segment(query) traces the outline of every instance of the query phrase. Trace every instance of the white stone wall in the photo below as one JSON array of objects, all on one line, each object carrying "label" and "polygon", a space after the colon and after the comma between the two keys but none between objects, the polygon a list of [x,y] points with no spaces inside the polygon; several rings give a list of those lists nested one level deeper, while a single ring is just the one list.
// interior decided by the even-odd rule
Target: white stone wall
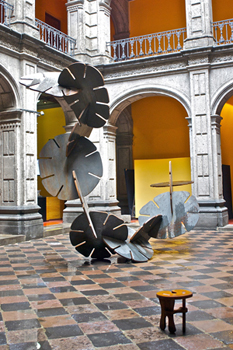
[{"label": "white stone wall", "polygon": [[[12,21],[12,28],[1,29],[0,103],[3,107],[0,117],[0,180],[1,184],[0,197],[0,228],[5,229],[13,219],[13,230],[16,235],[26,229],[28,236],[37,235],[42,226],[37,206],[36,163],[36,108],[37,94],[29,91],[19,85],[19,78],[24,75],[36,72],[59,70],[78,59],[86,63],[98,65],[104,76],[110,99],[110,107],[111,115],[109,121],[103,129],[93,131],[91,137],[101,154],[104,170],[102,179],[94,191],[89,195],[88,199],[92,206],[105,210],[118,213],[116,189],[116,125],[118,117],[125,108],[139,98],[156,95],[167,96],[177,99],[186,109],[190,135],[190,150],[192,178],[194,182],[193,192],[197,197],[200,204],[202,217],[200,226],[213,227],[224,225],[227,219],[222,196],[220,124],[221,120],[219,115],[221,108],[233,89],[233,47],[215,47],[211,28],[212,16],[212,7],[211,0],[185,0],[186,8],[187,38],[182,52],[164,56],[144,58],[125,63],[110,63],[105,43],[110,40],[110,26],[111,0],[67,0],[68,34],[77,40],[75,57],[71,58],[48,47],[38,40],[38,30],[34,27],[35,11],[35,0],[7,0],[15,6]],[[68,203],[68,220],[78,209],[79,203]],[[19,224],[19,212],[23,212],[24,224]],[[66,110],[67,118],[72,121],[73,116]],[[33,227],[34,222],[34,231],[28,227]]]}]

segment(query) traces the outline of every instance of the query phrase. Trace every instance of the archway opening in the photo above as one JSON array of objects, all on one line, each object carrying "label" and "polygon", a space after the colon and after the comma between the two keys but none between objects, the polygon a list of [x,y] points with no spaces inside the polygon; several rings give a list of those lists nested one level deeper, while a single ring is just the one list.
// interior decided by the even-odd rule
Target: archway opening
[{"label": "archway opening", "polygon": [[233,197],[233,150],[232,136],[233,130],[233,96],[228,99],[228,100],[224,105],[221,112],[221,117],[223,118],[221,122],[221,141],[222,163],[223,185],[223,196],[226,201],[226,205],[228,209],[229,219],[233,219],[232,207]]},{"label": "archway opening", "polygon": [[[38,157],[43,146],[47,143],[49,139],[53,139],[57,135],[65,133],[64,125],[66,125],[65,118],[64,114],[62,109],[55,99],[51,96],[47,96],[42,94],[39,101],[37,105],[38,112],[39,114],[37,122],[38,122],[37,129],[37,151]],[[43,185],[40,177],[38,173],[38,204],[41,208],[40,213],[42,214],[44,225],[50,224],[57,223],[61,221],[63,216],[64,201],[60,200],[56,197],[52,197],[46,190]]]},{"label": "archway opening", "polygon": [[[117,124],[118,128],[117,135],[117,184],[125,182],[125,176],[123,167],[127,164],[131,165],[134,172],[134,197],[135,199],[134,216],[138,217],[140,208],[158,194],[168,189],[156,189],[149,186],[153,183],[168,181],[169,177],[169,160],[172,161],[174,180],[191,180],[189,133],[188,123],[186,119],[188,116],[186,110],[178,101],[173,98],[165,96],[152,96],[138,100],[125,109],[119,118]],[[176,190],[186,190],[191,192],[191,185],[177,187]],[[127,125],[123,133],[123,124],[127,121]],[[122,123],[121,131],[119,136],[119,123]],[[122,195],[117,187],[117,195],[122,197]],[[120,146],[119,144],[118,137],[122,137]],[[125,191],[127,196],[127,185]],[[130,214],[130,207],[128,212]],[[131,119],[129,118],[130,113]]]}]

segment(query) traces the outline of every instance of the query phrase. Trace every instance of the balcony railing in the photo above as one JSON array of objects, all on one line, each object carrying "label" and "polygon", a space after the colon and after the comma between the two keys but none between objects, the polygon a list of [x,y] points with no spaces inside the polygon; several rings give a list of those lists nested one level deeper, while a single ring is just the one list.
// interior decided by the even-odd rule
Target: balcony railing
[{"label": "balcony railing", "polygon": [[233,43],[233,19],[230,19],[222,21],[214,22],[212,26],[213,26],[213,34],[215,41],[215,45],[221,45]]},{"label": "balcony railing", "polygon": [[40,39],[44,42],[49,46],[55,49],[72,56],[73,54],[76,43],[76,40],[62,32],[47,24],[37,19],[35,19],[35,23],[40,33]]},{"label": "balcony railing", "polygon": [[183,43],[186,36],[186,28],[182,28],[174,30],[167,31],[146,35],[118,40],[107,43],[107,48],[111,56],[114,61],[120,61],[150,56],[154,55],[165,54],[171,53],[178,52],[183,48]]},{"label": "balcony railing", "polygon": [[11,19],[13,11],[13,5],[9,4],[6,2],[2,0],[0,0],[0,23],[6,26],[10,26]]}]

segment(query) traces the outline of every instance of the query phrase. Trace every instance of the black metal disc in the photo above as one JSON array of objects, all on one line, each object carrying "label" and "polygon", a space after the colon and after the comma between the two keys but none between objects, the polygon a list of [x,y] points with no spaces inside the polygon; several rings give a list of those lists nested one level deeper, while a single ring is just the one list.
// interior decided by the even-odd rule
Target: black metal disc
[{"label": "black metal disc", "polygon": [[71,244],[75,247],[78,252],[87,257],[102,259],[106,258],[110,256],[111,248],[106,250],[106,245],[103,239],[103,233],[106,237],[115,239],[119,237],[124,240],[127,239],[128,233],[127,227],[122,220],[114,215],[103,212],[90,211],[89,214],[93,224],[97,237],[94,236],[85,213],[82,214],[76,218],[72,224],[71,228],[70,235]]},{"label": "black metal disc", "polygon": [[109,117],[109,107],[108,105],[109,99],[107,90],[104,86],[104,82],[103,77],[99,70],[94,67],[80,63],[74,63],[62,71],[58,80],[59,85],[69,89],[77,89],[77,93],[70,95],[68,90],[64,92],[64,98],[74,112],[77,118],[81,124],[85,124],[91,127],[99,128],[104,125]]},{"label": "black metal disc", "polygon": [[130,242],[134,242],[142,237],[146,240],[148,241],[151,237],[156,238],[159,230],[162,219],[162,215],[157,215],[153,217],[148,219],[134,234],[130,239]]}]

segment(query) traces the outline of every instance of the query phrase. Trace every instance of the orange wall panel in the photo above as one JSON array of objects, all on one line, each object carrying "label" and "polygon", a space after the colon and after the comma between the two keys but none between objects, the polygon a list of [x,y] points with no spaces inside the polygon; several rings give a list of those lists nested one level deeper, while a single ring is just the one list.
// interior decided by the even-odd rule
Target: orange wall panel
[{"label": "orange wall panel", "polygon": [[213,21],[218,21],[222,20],[229,19],[233,18],[233,1],[231,0],[212,0],[213,16]]},{"label": "orange wall panel", "polygon": [[61,21],[61,30],[62,32],[67,34],[67,12],[66,7],[65,5],[67,1],[65,0],[36,0],[36,5],[35,12],[36,18],[40,19],[41,21],[45,22],[45,13],[47,13]]},{"label": "orange wall panel", "polygon": [[187,113],[183,106],[176,100],[165,96],[155,96],[153,97],[145,98],[135,102],[132,105],[133,131],[134,138],[133,141],[133,159],[161,159],[166,158],[189,157],[190,153],[189,148],[189,132],[188,123],[186,119]]},{"label": "orange wall panel", "polygon": [[143,35],[185,27],[186,27],[185,4],[185,0],[135,0],[130,2],[129,3],[130,37],[136,36]]}]

